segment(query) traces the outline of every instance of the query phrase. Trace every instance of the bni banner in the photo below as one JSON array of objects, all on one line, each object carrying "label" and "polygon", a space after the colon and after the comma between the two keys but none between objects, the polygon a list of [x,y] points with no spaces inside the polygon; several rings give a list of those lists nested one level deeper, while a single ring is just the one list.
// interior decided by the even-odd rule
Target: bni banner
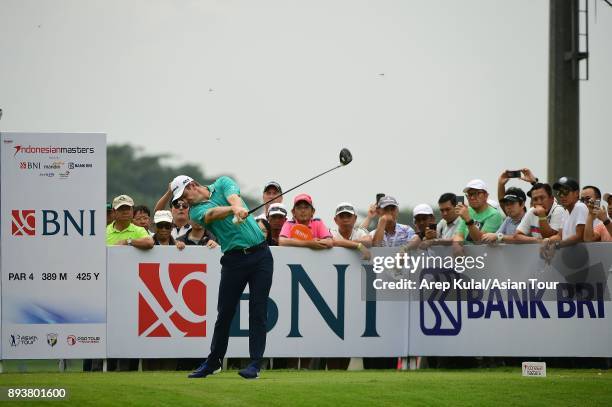
[{"label": "bni banner", "polygon": [[[309,249],[273,247],[274,273],[268,306],[268,333],[265,357],[348,357],[352,356],[379,357],[406,355],[408,350],[408,302],[388,302],[362,301],[362,277],[365,272],[359,256],[355,251],[339,248],[315,253]],[[181,252],[174,247],[155,246],[152,250],[143,251],[130,247],[108,247],[108,357],[143,358],[204,357],[208,354],[215,324],[220,274],[220,250],[189,246]],[[231,329],[227,357],[249,357],[248,321],[249,309],[248,286],[239,303]]]},{"label": "bni banner", "polygon": [[1,133],[1,204],[2,346],[2,359],[25,359],[106,357],[106,253],[105,242],[106,138],[104,134],[22,133]]}]

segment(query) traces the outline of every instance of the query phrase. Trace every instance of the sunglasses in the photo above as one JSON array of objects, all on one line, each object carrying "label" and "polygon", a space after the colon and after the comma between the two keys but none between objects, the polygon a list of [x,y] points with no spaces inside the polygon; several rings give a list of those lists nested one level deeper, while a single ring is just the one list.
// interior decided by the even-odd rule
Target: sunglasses
[{"label": "sunglasses", "polygon": [[563,197],[568,195],[571,191],[566,189],[561,189],[557,191],[556,194],[559,197]]},{"label": "sunglasses", "polygon": [[176,202],[172,204],[175,209],[189,209],[189,205],[187,203],[181,202]]},{"label": "sunglasses", "polygon": [[469,191],[465,193],[465,196],[469,198],[474,198],[483,193],[485,192],[483,191],[477,190],[479,191]]},{"label": "sunglasses", "polygon": [[172,228],[172,225],[169,223],[165,222],[161,222],[161,223],[156,224],[156,228],[159,229],[168,229],[168,230]]}]

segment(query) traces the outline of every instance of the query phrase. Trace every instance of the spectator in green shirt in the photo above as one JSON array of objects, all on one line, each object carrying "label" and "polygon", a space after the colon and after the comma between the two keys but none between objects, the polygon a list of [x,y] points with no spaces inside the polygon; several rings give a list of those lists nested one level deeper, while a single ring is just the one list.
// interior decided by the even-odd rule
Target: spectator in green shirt
[{"label": "spectator in green shirt", "polygon": [[145,229],[132,223],[134,202],[132,198],[126,195],[120,195],[113,200],[112,205],[115,220],[106,227],[106,242],[107,246],[120,245],[124,245],[133,246],[140,249],[150,249],[154,246],[154,242],[152,238]]},{"label": "spectator in green shirt", "polygon": [[489,195],[486,184],[482,180],[474,179],[469,182],[463,191],[468,199],[469,206],[466,206],[461,203],[457,204],[455,211],[461,218],[457,231],[453,240],[456,242],[480,242],[485,233],[493,233],[497,231],[503,221],[501,213],[487,203]]}]

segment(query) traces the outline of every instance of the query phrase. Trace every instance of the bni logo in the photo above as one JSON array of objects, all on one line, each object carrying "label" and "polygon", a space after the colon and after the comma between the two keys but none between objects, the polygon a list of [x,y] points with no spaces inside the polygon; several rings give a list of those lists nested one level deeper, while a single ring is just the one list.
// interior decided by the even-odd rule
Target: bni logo
[{"label": "bni logo", "polygon": [[[450,291],[434,290],[420,290],[420,327],[424,335],[431,336],[455,336],[459,334],[462,326],[461,307],[461,298],[458,292],[456,300],[446,300]],[[425,279],[429,276],[436,281],[446,280],[452,282],[455,276],[454,272],[446,270],[434,269],[424,269],[421,273],[421,280]]]},{"label": "bni logo", "polygon": [[139,268],[140,286],[138,296],[138,335],[146,337],[206,337],[206,285],[205,280],[206,264],[179,264],[171,263],[162,268],[159,263],[140,263]]},{"label": "bni logo", "polygon": [[35,162],[23,161],[25,162],[20,162],[19,167],[19,168],[23,170],[28,169],[39,169],[42,167],[41,166],[40,162]]},{"label": "bni logo", "polygon": [[34,236],[36,232],[36,225],[35,210],[12,210],[12,236]]},{"label": "bni logo", "polygon": [[[95,210],[92,209],[88,210],[82,209],[70,211],[68,210],[61,210],[43,209],[38,212],[34,210],[12,210],[12,236],[33,236],[38,235],[46,237],[51,236],[95,236]],[[36,226],[38,223],[38,231]]]}]

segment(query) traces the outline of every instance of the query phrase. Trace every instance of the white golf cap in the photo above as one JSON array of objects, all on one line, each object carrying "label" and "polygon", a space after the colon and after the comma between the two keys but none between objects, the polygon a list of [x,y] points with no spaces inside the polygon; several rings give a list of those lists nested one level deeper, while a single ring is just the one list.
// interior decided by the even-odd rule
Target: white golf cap
[{"label": "white golf cap", "polygon": [[167,210],[159,210],[155,212],[154,217],[154,222],[155,224],[163,222],[173,223],[173,219],[171,211]]},{"label": "white golf cap", "polygon": [[466,192],[471,189],[482,190],[488,192],[487,186],[485,182],[479,179],[474,179],[470,181],[469,181],[465,188],[463,190],[464,193],[468,193]]},{"label": "white golf cap", "polygon": [[173,196],[172,200],[173,202],[178,199],[182,196],[186,185],[194,181],[191,177],[184,175],[180,175],[175,177],[171,183],[171,188]]},{"label": "white golf cap", "polygon": [[287,218],[288,212],[285,206],[281,203],[274,203],[273,205],[272,203],[268,209],[268,217],[275,215],[281,215]]},{"label": "white golf cap", "polygon": [[355,212],[354,206],[350,203],[346,202],[341,202],[343,203],[338,204],[335,210],[335,215],[339,215],[341,213],[348,213],[353,215],[357,214]]},{"label": "white golf cap", "polygon": [[433,210],[430,205],[426,204],[419,204],[414,207],[413,212],[413,216],[422,215],[433,215]]},{"label": "white golf cap", "polygon": [[132,207],[134,206],[134,202],[132,198],[127,195],[120,195],[113,199],[112,206],[112,208],[116,210],[117,209],[122,206],[128,206]]}]

